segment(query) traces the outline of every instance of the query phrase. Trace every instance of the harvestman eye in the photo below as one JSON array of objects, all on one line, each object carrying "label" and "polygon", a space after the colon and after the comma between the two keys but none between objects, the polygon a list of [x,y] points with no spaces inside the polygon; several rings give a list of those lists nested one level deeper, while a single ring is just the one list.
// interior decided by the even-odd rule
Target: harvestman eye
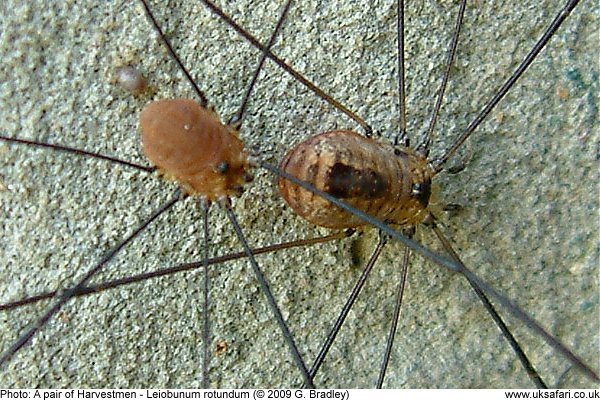
[{"label": "harvestman eye", "polygon": [[228,171],[230,167],[228,162],[226,161],[222,161],[218,163],[216,168],[219,173],[224,174]]}]

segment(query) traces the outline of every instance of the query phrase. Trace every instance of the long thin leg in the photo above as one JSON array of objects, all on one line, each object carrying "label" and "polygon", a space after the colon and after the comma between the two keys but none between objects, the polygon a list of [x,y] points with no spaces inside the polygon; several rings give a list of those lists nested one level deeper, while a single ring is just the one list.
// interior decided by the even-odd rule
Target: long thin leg
[{"label": "long thin leg", "polygon": [[[117,253],[135,238],[155,220],[174,205],[181,197],[180,192],[177,190],[177,194],[154,212],[129,235],[114,247],[91,269],[78,281],[73,290],[75,291],[82,287],[107,264],[110,262]],[[68,301],[74,297],[73,291],[64,291],[58,293],[59,297],[55,304],[47,309],[45,313],[37,320],[35,324],[18,338],[0,357],[0,365],[3,365],[11,359],[14,354],[31,340],[31,339],[63,306]]]},{"label": "long thin leg", "polygon": [[364,285],[369,274],[373,268],[386,243],[387,240],[384,234],[380,234],[379,242],[370,257],[361,275],[355,285],[349,297],[343,307],[341,312],[328,335],[317,356],[312,366],[310,373],[312,378],[316,375],[333,343],[347,316]]},{"label": "long thin leg", "polygon": [[439,160],[434,167],[435,171],[439,172],[443,169],[444,165],[454,154],[481,123],[527,69],[534,60],[539,52],[543,49],[551,38],[571,12],[578,4],[580,0],[569,0],[556,16],[555,18],[545,31],[541,37],[514,72],[492,98],[487,102],[479,113],[460,136]]},{"label": "long thin leg", "polygon": [[170,42],[163,32],[159,24],[151,10],[146,0],[140,0],[148,17],[155,29],[158,33],[165,46],[169,52],[172,58],[178,65],[180,69],[184,74],[198,96],[200,100],[200,104],[204,107],[208,106],[208,101],[206,96],[204,92],[200,89],[191,75],[184,65],[172,46]]},{"label": "long thin leg", "polygon": [[382,388],[383,382],[389,361],[399,319],[400,312],[405,286],[408,270],[410,258],[410,250],[407,246],[404,251],[403,259],[400,271],[400,279],[399,281],[396,295],[394,312],[392,318],[384,355],[377,383],[377,388]]},{"label": "long thin leg", "polygon": [[456,53],[460,31],[462,26],[466,5],[466,0],[462,0],[460,6],[459,13],[456,21],[453,35],[450,47],[447,55],[446,66],[434,108],[431,117],[429,126],[424,138],[417,148],[418,151],[428,156],[429,151],[434,135],[434,131],[437,120],[445,92],[451,68],[453,64]]},{"label": "long thin leg", "polygon": [[81,156],[94,158],[108,161],[112,163],[119,164],[134,168],[141,171],[150,172],[154,172],[157,167],[150,167],[124,160],[109,156],[104,155],[97,153],[66,146],[41,142],[37,141],[13,137],[9,137],[4,135],[0,135],[0,141],[8,142],[13,144],[17,144],[35,147],[48,148],[56,151],[74,154]]},{"label": "long thin leg", "polygon": [[209,278],[209,234],[208,219],[210,203],[205,200],[200,200],[203,211],[204,241],[203,274],[204,279],[203,292],[204,311],[203,332],[203,373],[202,382],[203,388],[207,389],[209,386],[209,377],[210,349],[211,337],[210,333],[209,294],[210,283]]},{"label": "long thin leg", "polygon": [[311,376],[301,356],[290,331],[276,302],[267,282],[265,277],[257,263],[253,253],[238,223],[235,215],[228,200],[222,201],[224,207],[238,237],[243,246],[252,267],[263,292],[267,298],[268,303],[287,343],[295,363],[303,376],[305,387],[314,388]]},{"label": "long thin leg", "polygon": [[398,72],[398,83],[399,101],[398,105],[399,113],[399,131],[394,141],[395,146],[396,145],[400,144],[404,146],[409,146],[409,141],[406,129],[406,92],[405,69],[405,65],[404,30],[404,0],[397,0],[397,50]]},{"label": "long thin leg", "polygon": [[[73,288],[66,289],[76,297],[98,293],[103,291],[121,286],[128,285],[150,279],[196,269],[203,268],[204,260],[197,262],[185,263],[153,271],[130,276],[83,287],[76,290]],[[353,229],[321,237],[297,240],[253,249],[254,255],[269,253],[297,247],[304,247],[349,237],[353,233]],[[32,304],[42,300],[49,299],[55,297],[58,291],[54,290],[27,297],[11,302],[0,304],[0,311],[14,309],[27,304]],[[207,262],[209,266],[247,257],[245,252],[238,252],[221,256],[209,258]]]},{"label": "long thin leg", "polygon": [[[479,287],[467,277],[468,282],[479,298],[488,312],[507,340],[519,359],[531,379],[538,388],[547,388],[547,386],[543,381],[531,363],[521,347],[487,297]],[[462,263],[458,255],[454,250],[449,241],[437,225],[433,219],[429,224],[446,251],[458,262]]]},{"label": "long thin leg", "polygon": [[284,61],[272,53],[268,48],[262,44],[254,37],[235,22],[232,18],[227,15],[212,2],[208,0],[202,0],[212,12],[227,23],[232,28],[248,41],[255,47],[262,51],[265,55],[285,71],[291,75],[299,82],[312,91],[319,97],[330,104],[334,107],[342,112],[361,126],[365,132],[366,136],[372,136],[372,129],[363,119],[353,112],[347,107],[326,93],[308,79],[285,63]]},{"label": "long thin leg", "polygon": [[250,83],[244,95],[241,105],[235,115],[230,119],[229,124],[241,123],[241,122],[252,92],[254,88],[265,61],[267,57],[266,50],[270,50],[273,45],[278,34],[285,20],[291,6],[292,0],[288,0],[285,5],[275,28],[272,33],[268,43],[263,51],[262,50],[261,56]]}]

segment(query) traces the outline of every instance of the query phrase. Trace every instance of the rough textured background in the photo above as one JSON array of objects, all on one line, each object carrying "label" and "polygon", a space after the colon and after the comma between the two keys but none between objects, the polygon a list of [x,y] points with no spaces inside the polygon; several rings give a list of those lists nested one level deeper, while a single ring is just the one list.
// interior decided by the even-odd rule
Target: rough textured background
[{"label": "rough textured background", "polygon": [[[464,205],[462,212],[440,216],[465,263],[527,310],[596,368],[600,369],[598,287],[598,7],[592,1],[583,2],[528,73],[469,142],[470,164],[459,176],[439,176],[439,198]],[[0,132],[63,144],[146,163],[138,142],[137,114],[151,98],[195,96],[158,40],[136,1],[2,1],[0,54]],[[55,152],[0,144],[1,227],[0,302],[69,284],[173,193],[174,186],[120,166]],[[52,386],[195,387],[201,383],[202,276],[195,271],[73,301],[0,372],[0,387]],[[463,280],[415,257],[386,386],[391,387],[529,387],[531,383]],[[395,69],[395,9],[391,2],[329,2],[304,0],[292,10],[275,52],[362,116],[388,140],[397,128]],[[467,14],[459,56],[440,119],[434,155],[443,151],[532,45],[562,2],[474,2]],[[212,360],[211,382],[214,387],[265,386],[298,386],[300,381],[246,261],[214,268],[211,289],[214,338],[228,342],[228,351]],[[361,269],[353,265],[351,248],[370,252],[377,235],[369,230],[358,238],[259,258],[304,356],[311,361]],[[192,73],[225,120],[236,109],[255,64],[258,53],[195,2],[156,2],[154,9]],[[269,62],[251,102],[241,137],[264,158],[276,163],[288,147],[311,134],[336,127],[357,127]],[[401,245],[389,245],[316,382],[321,386],[373,387],[390,316]],[[410,131],[417,137],[425,128],[438,83],[458,1],[417,1],[407,11],[408,86]],[[201,258],[202,248],[200,210],[190,200],[178,205],[115,259],[97,281]],[[258,179],[234,205],[243,228],[254,246],[327,232],[309,227],[290,212],[276,192],[274,178],[258,171]],[[592,386],[550,348],[510,317],[506,318],[547,383],[553,386]],[[234,1],[222,6],[244,26],[266,40],[280,9],[271,1]],[[155,93],[135,98],[114,84],[113,69],[125,63],[136,65],[149,77]],[[2,350],[41,313],[47,303],[0,314]],[[211,216],[211,254],[221,254],[241,249],[223,213],[215,207]],[[431,234],[421,230],[417,238],[432,246]]]}]

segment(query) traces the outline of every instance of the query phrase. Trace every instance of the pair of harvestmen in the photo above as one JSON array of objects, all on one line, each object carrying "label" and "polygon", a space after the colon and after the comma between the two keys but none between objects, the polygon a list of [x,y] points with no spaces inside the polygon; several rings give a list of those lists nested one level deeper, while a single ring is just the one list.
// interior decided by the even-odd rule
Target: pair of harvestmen
[{"label": "pair of harvestmen", "polygon": [[[314,387],[313,380],[366,279],[382,250],[388,238],[394,238],[407,246],[404,253],[394,313],[377,384],[381,388],[389,359],[398,320],[411,249],[437,264],[459,273],[466,278],[513,349],[535,385],[542,388],[547,387],[486,296],[494,298],[585,374],[595,381],[600,381],[596,373],[557,339],[548,333],[536,322],[508,299],[466,268],[438,226],[432,214],[427,211],[420,222],[431,228],[450,258],[440,256],[412,239],[415,226],[402,226],[402,232],[393,229],[386,222],[365,213],[361,202],[343,201],[328,193],[314,181],[302,181],[285,170],[253,157],[251,162],[281,177],[280,182],[288,181],[327,200],[346,212],[353,214],[363,221],[359,224],[371,224],[381,231],[380,240],[311,368],[307,368],[263,274],[254,257],[256,254],[331,240],[345,236],[348,231],[319,238],[302,240],[252,250],[238,223],[228,198],[240,189],[228,187],[217,196],[208,196],[206,190],[197,190],[203,210],[204,234],[204,259],[200,262],[187,264],[91,286],[87,283],[97,273],[122,249],[159,216],[188,194],[180,190],[131,233],[105,255],[101,261],[84,275],[74,287],[42,294],[1,305],[0,309],[11,309],[43,299],[56,297],[56,301],[41,318],[1,355],[0,364],[5,365],[62,307],[66,302],[75,297],[142,280],[187,269],[202,267],[204,274],[204,309],[208,310],[208,265],[236,258],[247,257],[265,295],[306,387]],[[249,98],[265,60],[269,58],[322,98],[357,122],[365,131],[364,142],[376,143],[370,138],[372,131],[367,123],[343,105],[325,93],[273,54],[270,50],[291,6],[291,0],[288,0],[267,45],[263,45],[208,0],[202,0],[213,12],[263,53],[239,109],[227,125],[236,131],[240,128]],[[517,69],[442,157],[437,160],[427,160],[427,167],[432,177],[443,170],[444,166],[520,77],[579,2],[578,0],[570,0],[564,6]],[[211,201],[216,201],[224,207],[238,237],[245,252],[212,259],[208,259],[208,211]],[[410,151],[405,118],[404,47],[404,1],[398,1],[398,51],[400,114],[400,131],[395,141],[395,154],[399,156]],[[466,3],[462,0],[447,58],[447,63],[429,127],[425,137],[415,149],[417,154],[427,157],[453,59],[455,55]],[[2,140],[12,143],[44,147],[102,159],[123,164],[148,172],[154,172],[158,167],[148,167],[102,155],[68,147],[1,136]],[[200,100],[200,108],[206,110],[208,101],[180,60],[162,31],[146,0],[140,0],[149,18],[171,55],[192,85]],[[203,386],[209,386],[209,348],[210,338],[209,319],[205,312],[203,334]],[[226,160],[216,167],[217,172],[226,175],[232,169]],[[389,148],[380,145],[381,152]]]}]

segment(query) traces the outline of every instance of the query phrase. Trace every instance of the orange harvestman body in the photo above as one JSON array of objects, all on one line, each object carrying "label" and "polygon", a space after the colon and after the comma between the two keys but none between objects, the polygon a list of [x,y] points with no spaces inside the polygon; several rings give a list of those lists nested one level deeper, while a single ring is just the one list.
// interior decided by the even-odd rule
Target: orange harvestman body
[{"label": "orange harvestman body", "polygon": [[214,111],[203,107],[192,99],[172,99],[155,101],[147,105],[140,114],[140,127],[144,152],[166,177],[178,182],[187,193],[200,196],[209,201],[214,201],[241,194],[243,184],[250,182],[253,178],[248,171],[249,167],[248,158],[243,144],[234,128],[222,124]]}]

